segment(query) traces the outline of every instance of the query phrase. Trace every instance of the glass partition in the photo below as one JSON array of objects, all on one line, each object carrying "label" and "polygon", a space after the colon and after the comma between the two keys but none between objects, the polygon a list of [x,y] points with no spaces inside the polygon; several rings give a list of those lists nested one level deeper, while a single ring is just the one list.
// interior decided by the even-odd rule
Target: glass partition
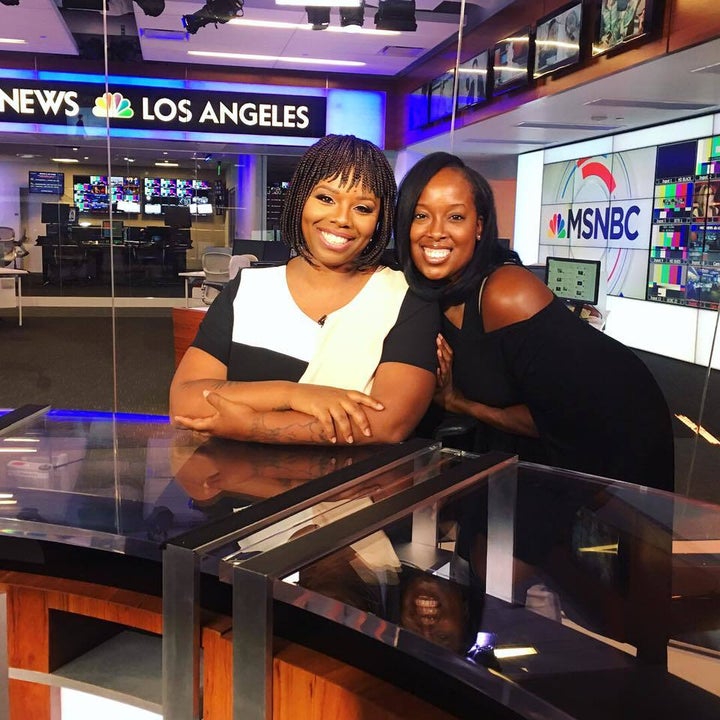
[{"label": "glass partition", "polygon": [[[0,151],[3,182],[0,188],[2,266],[6,271],[0,281],[0,313],[7,340],[0,351],[3,365],[13,377],[0,398],[3,409],[37,401],[66,409],[167,414],[167,391],[177,359],[173,321],[174,309],[206,308],[219,290],[203,283],[203,256],[209,248],[221,248],[269,263],[284,261],[288,252],[280,242],[278,220],[282,198],[297,161],[307,144],[268,135],[268,142],[236,132],[219,135],[164,131],[163,123],[188,119],[187,101],[177,98],[189,79],[202,94],[203,76],[218,78],[230,88],[241,81],[250,92],[259,88],[243,62],[198,64],[176,43],[161,42],[174,33],[189,47],[210,39],[222,45],[232,38],[251,38],[258,30],[234,24],[243,5],[229,7],[218,24],[195,21],[189,8],[132,3],[126,8],[75,8],[59,3],[46,18],[48,32],[64,34],[54,52],[32,63],[39,46],[17,54],[2,70],[5,110],[13,110],[15,123],[3,122]],[[372,42],[401,43],[404,36],[430,47],[454,42],[456,28],[446,22],[426,22],[419,8],[417,29],[372,29],[369,14],[364,23]],[[380,92],[392,90],[393,74],[410,60],[394,61],[390,53],[385,72],[371,83]],[[327,94],[329,75],[308,65],[308,86]],[[29,93],[24,115],[32,112],[36,124],[27,126],[14,93]],[[325,132],[341,132],[357,111],[350,108]],[[298,40],[305,35],[305,10],[294,11]],[[354,21],[332,17],[327,38]],[[147,130],[124,130],[124,119],[146,122]],[[134,100],[139,87],[150,98],[144,105]],[[22,329],[14,327],[19,305],[24,312]],[[32,46],[32,38],[22,36],[17,42]],[[278,79],[268,75],[268,86]]]},{"label": "glass partition", "polygon": [[[235,596],[234,624],[235,680],[235,717],[266,717],[247,698],[260,699],[246,683],[250,678],[259,691],[271,678],[262,667],[263,633],[273,629],[273,617],[263,614],[263,592],[286,606],[275,632],[397,682],[412,674],[414,691],[451,714],[506,712],[513,718],[590,718],[622,714],[671,718],[683,712],[710,718],[720,710],[716,675],[717,635],[720,612],[716,583],[720,524],[717,507],[638,487],[525,463],[482,465],[484,458],[464,456],[455,467],[439,469],[444,483],[436,477],[385,502],[361,508],[349,516],[252,556],[237,553],[229,557]],[[342,636],[345,642],[333,645],[325,639]],[[427,517],[437,520],[428,534]]]}]

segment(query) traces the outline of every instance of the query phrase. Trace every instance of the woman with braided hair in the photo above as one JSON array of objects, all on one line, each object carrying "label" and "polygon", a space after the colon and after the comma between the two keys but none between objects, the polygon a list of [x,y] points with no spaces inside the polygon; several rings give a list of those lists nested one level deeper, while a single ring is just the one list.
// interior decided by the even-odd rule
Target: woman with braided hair
[{"label": "woman with braided hair", "polygon": [[439,328],[439,312],[435,303],[421,300],[411,293],[401,272],[383,266],[380,261],[391,237],[396,189],[394,175],[383,152],[370,142],[351,136],[328,135],[309,148],[300,160],[289,187],[281,217],[282,240],[289,245],[294,256],[283,266],[244,269],[212,303],[193,343],[179,364],[170,389],[171,418],[180,426],[226,438],[271,443],[373,443],[402,441],[411,433],[429,405],[434,390],[436,362],[435,337]]}]

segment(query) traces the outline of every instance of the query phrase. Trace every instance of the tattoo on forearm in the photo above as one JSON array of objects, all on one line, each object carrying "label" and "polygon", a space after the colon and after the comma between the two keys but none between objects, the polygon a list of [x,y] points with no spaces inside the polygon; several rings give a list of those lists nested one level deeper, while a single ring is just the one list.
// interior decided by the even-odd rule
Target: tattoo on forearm
[{"label": "tattoo on forearm", "polygon": [[312,417],[280,427],[269,427],[265,413],[255,414],[250,427],[250,439],[262,442],[276,443],[280,444],[291,442],[306,443],[329,444],[329,440],[322,431],[322,425],[316,418]]}]

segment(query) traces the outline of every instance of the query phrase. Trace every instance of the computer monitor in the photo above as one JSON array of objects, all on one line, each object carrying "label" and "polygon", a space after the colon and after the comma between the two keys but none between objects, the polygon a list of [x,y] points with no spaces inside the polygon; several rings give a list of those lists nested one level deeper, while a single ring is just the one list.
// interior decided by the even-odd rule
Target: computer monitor
[{"label": "computer monitor", "polygon": [[542,264],[531,264],[529,265],[525,265],[526,269],[533,273],[538,279],[544,283],[546,282],[546,274],[547,272],[546,265]]},{"label": "computer monitor", "polygon": [[270,243],[264,242],[266,241],[241,238],[234,238],[232,245],[232,255],[252,254],[262,260],[264,247]]},{"label": "computer monitor", "polygon": [[599,289],[601,269],[601,262],[597,260],[592,260],[552,257],[547,257],[546,262],[545,283],[554,292],[556,296],[572,304],[575,309],[579,311],[583,305],[597,305],[599,297]]},{"label": "computer monitor", "polygon": [[169,205],[164,208],[164,222],[166,226],[176,228],[191,228],[191,214],[189,206],[173,205]]},{"label": "computer monitor", "polygon": [[142,242],[144,239],[145,231],[145,227],[135,226],[126,226],[124,230],[124,234],[125,242],[135,244]]},{"label": "computer monitor", "polygon": [[51,223],[68,224],[75,218],[75,212],[71,213],[71,208],[74,210],[69,204],[61,203],[41,203],[41,222],[45,224]]},{"label": "computer monitor", "polygon": [[121,220],[102,220],[102,229],[101,238],[110,240],[112,236],[113,243],[119,244],[123,242],[124,238],[123,230],[124,226],[124,222]]},{"label": "computer monitor", "polygon": [[290,256],[290,249],[284,242],[278,241],[265,241],[263,249],[262,260],[279,263],[283,263],[288,261]]}]

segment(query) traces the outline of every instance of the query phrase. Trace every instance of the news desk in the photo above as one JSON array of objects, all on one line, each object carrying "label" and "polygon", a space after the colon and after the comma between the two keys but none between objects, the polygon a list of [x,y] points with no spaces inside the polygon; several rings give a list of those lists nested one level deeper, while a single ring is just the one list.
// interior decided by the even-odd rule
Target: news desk
[{"label": "news desk", "polygon": [[163,714],[173,720],[323,717],[443,719],[456,717],[578,719],[720,717],[720,507],[626,484],[524,463],[504,454],[475,455],[442,449],[433,440],[411,440],[397,445],[336,448],[269,446],[206,439],[171,427],[163,417],[55,411],[0,438],[0,590],[4,609],[9,686],[0,685],[1,716],[45,720],[58,712],[62,688],[75,688]]},{"label": "news desk", "polygon": [[109,232],[98,226],[62,228],[38,237],[36,243],[42,247],[42,270],[44,283],[54,283],[66,280],[80,280],[94,282],[108,282],[110,274],[110,259],[111,253],[116,280],[122,282],[158,282],[179,284],[178,273],[186,271],[186,252],[192,248],[189,231],[162,226],[127,227],[111,240]]}]

